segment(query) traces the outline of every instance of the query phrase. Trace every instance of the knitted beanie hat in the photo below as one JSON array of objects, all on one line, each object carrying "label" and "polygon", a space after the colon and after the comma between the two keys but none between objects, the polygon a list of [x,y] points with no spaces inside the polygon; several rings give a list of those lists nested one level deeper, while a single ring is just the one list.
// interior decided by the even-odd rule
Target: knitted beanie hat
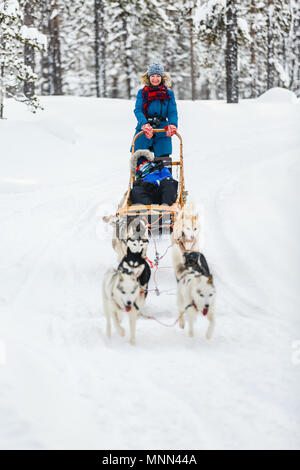
[{"label": "knitted beanie hat", "polygon": [[148,77],[155,74],[162,76],[164,75],[164,68],[162,64],[158,63],[152,63],[148,68]]}]

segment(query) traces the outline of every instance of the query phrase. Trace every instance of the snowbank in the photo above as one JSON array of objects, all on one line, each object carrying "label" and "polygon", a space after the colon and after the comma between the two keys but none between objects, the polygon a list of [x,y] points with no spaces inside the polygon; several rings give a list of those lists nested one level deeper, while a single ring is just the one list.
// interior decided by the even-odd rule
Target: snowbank
[{"label": "snowbank", "polygon": [[264,93],[258,98],[257,97],[257,101],[265,103],[295,103],[295,104],[299,102],[295,93],[290,90],[283,88],[276,87],[269,90]]}]

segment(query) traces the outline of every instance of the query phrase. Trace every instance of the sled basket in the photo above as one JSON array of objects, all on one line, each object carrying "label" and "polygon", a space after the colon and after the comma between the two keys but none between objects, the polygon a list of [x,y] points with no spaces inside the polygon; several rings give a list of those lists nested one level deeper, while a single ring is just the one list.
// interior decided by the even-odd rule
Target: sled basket
[{"label": "sled basket", "polygon": [[[130,170],[130,176],[128,189],[124,196],[124,197],[118,208],[117,215],[120,219],[128,217],[132,218],[135,217],[143,218],[148,224],[151,229],[152,235],[158,230],[160,234],[161,234],[165,226],[171,228],[174,221],[175,214],[180,211],[186,202],[187,192],[184,185],[183,160],[183,147],[182,138],[178,132],[176,135],[179,139],[180,143],[180,157],[167,163],[172,166],[172,172],[173,176],[177,168],[178,180],[178,188],[176,201],[170,206],[154,204],[150,205],[132,205],[132,201],[130,199],[130,194],[135,178],[135,171]],[[132,144],[132,156],[135,151],[135,143],[137,138],[145,132],[142,131],[135,135]],[[164,132],[166,131],[163,129],[153,129],[153,133]]]}]

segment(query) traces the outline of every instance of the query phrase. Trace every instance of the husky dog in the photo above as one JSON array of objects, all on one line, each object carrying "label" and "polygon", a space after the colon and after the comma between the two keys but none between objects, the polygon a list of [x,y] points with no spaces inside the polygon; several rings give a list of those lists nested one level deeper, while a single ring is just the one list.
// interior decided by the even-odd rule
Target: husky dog
[{"label": "husky dog", "polygon": [[126,254],[128,246],[129,246],[132,252],[140,252],[145,259],[149,242],[148,228],[146,222],[138,217],[126,217],[121,219],[116,215],[112,215],[103,217],[104,222],[108,223],[114,228],[114,234],[112,240],[112,248],[116,251],[119,263]]},{"label": "husky dog", "polygon": [[181,248],[182,252],[189,251],[199,251],[199,247],[198,238],[200,230],[200,225],[199,220],[198,213],[195,214],[195,210],[193,205],[189,204],[184,206],[180,212],[176,216],[173,230],[172,235],[172,243],[177,244]]},{"label": "husky dog", "polygon": [[[129,274],[133,273],[136,277],[140,284],[144,289],[147,289],[148,285],[151,275],[151,270],[147,262],[142,256],[141,252],[133,252],[129,245],[127,249],[127,253],[126,254],[121,261],[118,267],[118,269]],[[141,274],[142,275],[137,275],[137,271],[140,266],[145,266]]]},{"label": "husky dog", "polygon": [[[133,346],[135,343],[136,325],[136,318],[141,306],[141,287],[136,277],[133,273],[129,274],[119,271],[121,270],[110,269],[105,274],[103,282],[103,301],[107,322],[107,327],[106,332],[108,337],[111,337],[111,318],[112,318],[117,331],[121,336],[125,336],[125,331],[121,324],[124,312],[128,313],[130,324],[130,342]],[[136,275],[139,277],[144,269],[144,265],[140,265],[136,270]]]},{"label": "husky dog", "polygon": [[177,302],[180,316],[179,320],[179,324],[182,329],[185,325],[184,320],[184,316],[186,313],[189,323],[189,335],[194,337],[194,323],[197,312],[199,312],[206,316],[209,322],[209,326],[206,333],[206,338],[210,339],[213,333],[215,324],[214,310],[215,298],[215,288],[213,284],[213,279],[204,256],[198,252],[182,253],[180,247],[176,245],[173,251],[173,259],[178,286],[177,293]]},{"label": "husky dog", "polygon": [[[131,244],[129,240],[126,257],[125,255],[119,264],[118,269],[125,273],[134,275],[138,281],[141,287],[140,292],[139,305],[139,309],[141,310],[145,302],[148,292],[148,285],[151,275],[151,270],[149,265],[147,261],[143,257],[141,252],[133,252],[132,250],[135,246],[135,241]],[[141,266],[145,267],[140,274],[139,274]]]}]

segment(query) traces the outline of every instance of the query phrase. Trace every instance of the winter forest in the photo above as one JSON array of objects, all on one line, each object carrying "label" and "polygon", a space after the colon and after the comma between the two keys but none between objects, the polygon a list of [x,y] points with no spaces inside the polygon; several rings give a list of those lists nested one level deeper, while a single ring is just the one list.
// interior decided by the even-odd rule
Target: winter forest
[{"label": "winter forest", "polygon": [[287,88],[299,94],[300,80],[300,0],[154,0],[150,2],[136,0],[1,0],[0,6],[0,100],[2,117],[4,97],[13,97],[30,105],[33,110],[39,107],[38,95],[68,95],[131,99],[135,97],[141,74],[152,61],[162,62],[172,78],[174,91],[178,99],[192,100],[225,99],[229,102],[237,102],[239,98],[256,98],[268,89],[277,86]]}]

